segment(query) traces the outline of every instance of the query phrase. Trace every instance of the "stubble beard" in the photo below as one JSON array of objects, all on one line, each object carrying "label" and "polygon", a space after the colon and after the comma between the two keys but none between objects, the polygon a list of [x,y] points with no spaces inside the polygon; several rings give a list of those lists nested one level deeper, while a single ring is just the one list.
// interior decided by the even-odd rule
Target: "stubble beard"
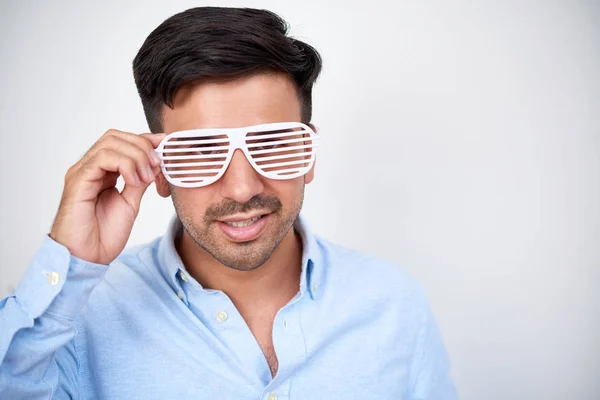
[{"label": "stubble beard", "polygon": [[[292,205],[291,209],[287,213],[277,198],[264,201],[254,201],[258,210],[260,204],[265,203],[273,205],[277,201],[280,206],[278,210],[270,214],[267,229],[260,237],[252,241],[239,243],[229,241],[220,230],[213,218],[208,215],[213,214],[210,207],[200,222],[196,222],[186,206],[179,201],[173,190],[171,192],[175,209],[183,228],[199,247],[203,249],[224,266],[241,271],[249,271],[254,270],[266,263],[293,226],[299,215],[302,208],[304,196],[304,185],[303,183],[299,197]],[[251,210],[244,205],[240,205],[236,208],[243,209],[247,212]],[[224,209],[233,209],[232,205],[228,204]],[[222,205],[216,209],[223,209]]]}]

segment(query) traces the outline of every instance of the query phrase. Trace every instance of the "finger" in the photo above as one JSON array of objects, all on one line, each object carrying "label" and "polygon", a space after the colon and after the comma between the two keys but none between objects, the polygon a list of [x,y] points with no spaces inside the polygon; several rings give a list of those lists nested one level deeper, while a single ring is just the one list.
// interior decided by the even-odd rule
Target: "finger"
[{"label": "finger", "polygon": [[119,136],[123,138],[127,138],[127,140],[135,141],[141,139],[148,140],[152,144],[154,148],[158,146],[162,139],[168,135],[167,133],[147,133],[136,134],[128,132],[111,129],[104,134],[108,136],[112,135]]},{"label": "finger", "polygon": [[152,133],[148,134],[144,134],[138,135],[147,140],[151,143],[152,147],[150,150],[150,157],[153,162],[153,167],[158,167],[161,163],[161,159],[159,155],[155,149],[159,146],[162,141],[167,135],[166,133],[157,133],[155,134]]},{"label": "finger", "polygon": [[154,148],[159,147],[158,146],[164,137],[168,136],[167,135],[166,133],[146,133],[138,135],[138,136],[150,141],[152,143],[153,147]]},{"label": "finger", "polygon": [[116,187],[119,174],[114,172],[108,172],[103,180],[102,185],[99,190],[100,193],[106,189]]},{"label": "finger", "polygon": [[[141,200],[143,197],[150,184],[145,184],[138,187],[131,186],[126,184],[121,193],[123,197],[128,203],[134,211],[136,218],[140,208]],[[154,167],[153,171],[156,176],[160,173],[160,167]],[[157,180],[158,178],[155,177],[154,183],[158,185]]]},{"label": "finger", "polygon": [[167,134],[157,134],[147,133],[138,135],[126,132],[115,130],[113,130],[108,133],[108,136],[115,136],[120,138],[143,149],[148,155],[151,162],[152,166],[156,166],[160,164],[160,160],[155,151],[154,150],[159,144],[162,139]]},{"label": "finger", "polygon": [[77,172],[80,168],[87,164],[90,159],[101,149],[107,147],[112,147],[111,144],[115,137],[122,139],[136,145],[147,152],[148,158],[153,167],[160,164],[160,159],[156,156],[156,152],[153,150],[167,134],[147,134],[137,135],[130,133],[113,129],[111,129],[104,133],[102,137],[98,140],[78,162],[71,167],[70,172],[73,173]]},{"label": "finger", "polygon": [[150,155],[147,150],[133,143],[115,135],[103,139],[103,144],[102,148],[108,148],[123,154],[128,157],[133,159],[136,164],[136,170],[139,177],[146,183],[151,183],[154,179],[154,174],[152,170],[153,166],[150,157]]},{"label": "finger", "polygon": [[76,183],[84,181],[93,181],[104,180],[108,173],[117,173],[123,177],[125,183],[136,187],[140,185],[141,181],[137,172],[137,168],[135,160],[116,150],[108,148],[101,148],[72,176],[72,181]]},{"label": "finger", "polygon": [[140,208],[141,200],[143,196],[150,184],[145,184],[137,186],[137,187],[126,184],[123,189],[121,193],[122,197],[126,200],[134,212],[134,215],[137,217]]}]

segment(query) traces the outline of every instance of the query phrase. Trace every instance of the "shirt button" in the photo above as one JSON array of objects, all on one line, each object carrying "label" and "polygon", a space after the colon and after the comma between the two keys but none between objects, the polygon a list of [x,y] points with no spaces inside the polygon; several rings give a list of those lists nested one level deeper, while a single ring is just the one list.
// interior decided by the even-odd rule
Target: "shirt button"
[{"label": "shirt button", "polygon": [[180,275],[181,279],[185,282],[188,282],[188,278],[186,274],[182,271],[181,270]]},{"label": "shirt button", "polygon": [[313,285],[313,291],[315,292],[317,291],[318,285],[319,284],[315,283]]},{"label": "shirt button", "polygon": [[226,312],[225,311],[221,311],[217,313],[216,317],[219,322],[225,322],[228,318],[228,316]]},{"label": "shirt button", "polygon": [[183,299],[183,293],[180,291],[178,291],[177,294],[180,299]]},{"label": "shirt button", "polygon": [[60,276],[57,272],[53,271],[47,275],[47,280],[49,284],[53,286],[57,285],[60,281]]},{"label": "shirt button", "polygon": [[277,395],[274,393],[270,393],[268,397],[267,396],[267,400],[277,400]]}]

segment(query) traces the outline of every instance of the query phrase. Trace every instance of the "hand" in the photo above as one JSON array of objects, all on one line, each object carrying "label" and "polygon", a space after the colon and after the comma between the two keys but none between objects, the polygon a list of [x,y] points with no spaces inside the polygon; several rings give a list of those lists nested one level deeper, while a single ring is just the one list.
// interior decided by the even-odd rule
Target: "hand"
[{"label": "hand", "polygon": [[[59,243],[67,247],[71,255],[90,262],[107,265],[115,259],[124,249],[139,211],[140,202],[144,193],[160,171],[160,160],[154,151],[165,134],[154,134],[148,133],[139,135],[115,130],[108,130],[78,162],[69,169],[65,177],[64,188],[59,208],[51,230],[50,237]],[[116,186],[118,176],[124,176],[125,186],[120,194]]]}]

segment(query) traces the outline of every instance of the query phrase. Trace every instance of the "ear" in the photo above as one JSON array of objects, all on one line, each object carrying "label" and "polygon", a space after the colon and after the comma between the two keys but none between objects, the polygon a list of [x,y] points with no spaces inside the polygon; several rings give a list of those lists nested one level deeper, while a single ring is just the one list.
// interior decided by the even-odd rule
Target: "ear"
[{"label": "ear", "polygon": [[[311,168],[304,176],[304,180],[305,184],[308,184],[312,182],[314,178],[314,171],[316,163],[316,157],[315,155],[315,160]],[[314,124],[312,123],[308,123],[309,127],[317,134],[318,130]]]},{"label": "ear", "polygon": [[161,172],[159,172],[155,178],[155,184],[157,192],[161,197],[166,198],[170,196],[171,194],[170,188],[167,180],[166,179],[161,170]]},{"label": "ear", "polygon": [[305,184],[308,184],[312,182],[314,178],[314,171],[316,163],[316,156],[315,159],[311,168],[304,176],[304,180]]}]

